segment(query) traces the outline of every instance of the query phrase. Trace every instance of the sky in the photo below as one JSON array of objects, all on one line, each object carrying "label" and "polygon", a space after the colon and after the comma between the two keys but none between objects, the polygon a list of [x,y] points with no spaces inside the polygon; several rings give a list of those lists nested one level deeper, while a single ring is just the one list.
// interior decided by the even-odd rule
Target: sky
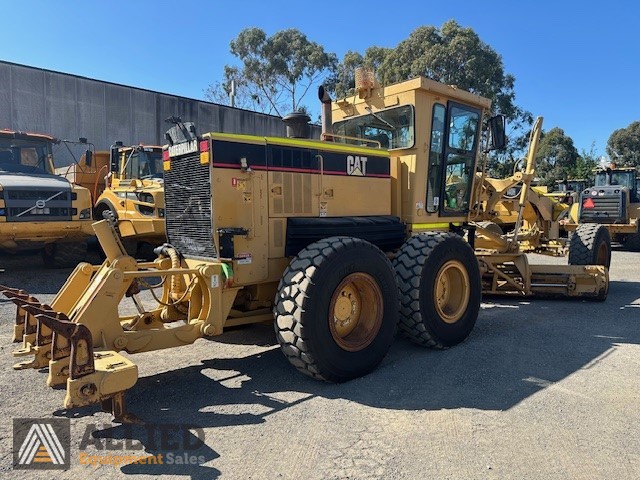
[{"label": "sky", "polygon": [[[222,79],[224,65],[238,63],[229,50],[229,44],[243,28],[259,27],[269,35],[286,28],[296,28],[340,59],[348,49],[362,53],[370,46],[394,47],[420,25],[440,26],[450,18],[474,30],[480,38],[502,56],[505,72],[515,75],[516,104],[538,116],[544,116],[544,131],[559,126],[572,138],[577,149],[590,151],[594,144],[596,155],[604,155],[607,140],[612,132],[640,119],[640,93],[637,89],[640,77],[640,3],[616,0],[604,2],[565,0],[525,2],[487,1],[406,1],[389,3],[377,1],[324,0],[320,2],[180,0],[171,2],[161,0],[55,1],[20,0],[4,2],[2,27],[0,31],[0,60],[92,78],[197,99],[204,99],[204,91],[209,84]],[[306,104],[316,100],[312,91]]]}]

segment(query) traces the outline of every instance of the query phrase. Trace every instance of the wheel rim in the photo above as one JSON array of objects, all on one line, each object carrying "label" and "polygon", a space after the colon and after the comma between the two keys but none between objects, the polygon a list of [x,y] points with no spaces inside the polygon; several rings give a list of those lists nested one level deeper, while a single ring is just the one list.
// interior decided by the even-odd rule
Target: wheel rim
[{"label": "wheel rim", "polygon": [[596,264],[598,265],[602,265],[606,266],[607,264],[608,256],[608,252],[609,250],[607,245],[606,242],[601,242],[598,249],[597,253]]},{"label": "wheel rim", "polygon": [[441,267],[436,277],[436,286],[434,294],[435,298],[435,307],[439,316],[445,323],[452,324],[460,320],[467,308],[470,296],[470,286],[468,274],[464,264],[457,260],[450,260]]},{"label": "wheel rim", "polygon": [[335,290],[332,296],[329,311],[329,323],[331,334],[335,342],[343,349],[349,351],[359,351],[368,346],[376,336],[382,323],[383,311],[383,299],[381,290],[376,281],[370,275],[363,273],[353,273],[344,278]]}]

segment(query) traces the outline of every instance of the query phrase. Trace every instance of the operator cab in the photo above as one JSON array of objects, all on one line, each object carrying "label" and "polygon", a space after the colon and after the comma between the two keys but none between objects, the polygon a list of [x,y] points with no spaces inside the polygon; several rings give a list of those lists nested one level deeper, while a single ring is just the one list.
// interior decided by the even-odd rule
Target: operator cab
[{"label": "operator cab", "polygon": [[[481,148],[483,117],[491,105],[490,100],[462,90],[421,77],[381,88],[371,76],[366,85],[356,85],[356,95],[335,102],[331,113],[333,132],[325,136],[336,142],[373,146],[388,149],[392,163],[393,188],[396,193],[393,214],[397,215],[415,231],[432,229],[439,217],[448,223],[460,225],[466,222],[473,203],[471,196],[477,161]],[[491,142],[487,150],[503,148],[505,143],[505,128],[503,115],[488,120]]]},{"label": "operator cab", "polygon": [[620,186],[629,190],[630,198],[631,203],[636,203],[640,201],[638,197],[638,192],[635,169],[617,169],[614,167],[599,171],[596,173],[595,184],[596,187]]},{"label": "operator cab", "polygon": [[159,148],[147,147],[141,145],[139,146],[122,148],[117,146],[111,149],[111,165],[112,171],[120,173],[121,179],[137,179],[144,180],[151,179],[160,181],[163,177],[162,152]]},{"label": "operator cab", "polygon": [[54,175],[54,169],[52,159],[52,144],[53,138],[42,138],[29,136],[15,132],[8,133],[0,132],[0,172],[5,173],[32,174]]}]

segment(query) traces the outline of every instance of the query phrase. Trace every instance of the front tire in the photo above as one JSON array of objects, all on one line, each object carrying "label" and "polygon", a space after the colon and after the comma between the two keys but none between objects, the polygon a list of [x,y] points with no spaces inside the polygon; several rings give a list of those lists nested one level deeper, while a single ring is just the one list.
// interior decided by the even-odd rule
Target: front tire
[{"label": "front tire", "polygon": [[569,265],[603,265],[609,268],[611,261],[611,238],[608,230],[602,225],[591,223],[579,224],[576,230],[570,239],[568,261]]},{"label": "front tire", "polygon": [[459,236],[449,233],[427,233],[414,236],[406,241],[393,261],[400,292],[401,305],[399,329],[411,340],[420,345],[438,348],[446,348],[457,344],[465,340],[474,327],[480,308],[482,288],[478,262],[470,245]]},{"label": "front tire", "polygon": [[294,257],[281,279],[276,296],[274,310],[276,335],[281,349],[291,364],[304,374],[327,381],[341,382],[367,374],[379,364],[386,354],[395,335],[398,317],[398,294],[391,263],[380,249],[364,240],[348,237],[331,237],[311,244]]}]

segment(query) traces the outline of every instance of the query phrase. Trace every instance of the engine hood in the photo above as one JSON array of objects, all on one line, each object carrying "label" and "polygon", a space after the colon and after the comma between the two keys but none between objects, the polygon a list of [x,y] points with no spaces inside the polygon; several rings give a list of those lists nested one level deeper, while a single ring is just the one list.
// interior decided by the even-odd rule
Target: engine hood
[{"label": "engine hood", "polygon": [[64,178],[55,175],[21,174],[0,172],[0,185],[5,189],[45,189],[58,190],[71,189],[70,183]]}]

